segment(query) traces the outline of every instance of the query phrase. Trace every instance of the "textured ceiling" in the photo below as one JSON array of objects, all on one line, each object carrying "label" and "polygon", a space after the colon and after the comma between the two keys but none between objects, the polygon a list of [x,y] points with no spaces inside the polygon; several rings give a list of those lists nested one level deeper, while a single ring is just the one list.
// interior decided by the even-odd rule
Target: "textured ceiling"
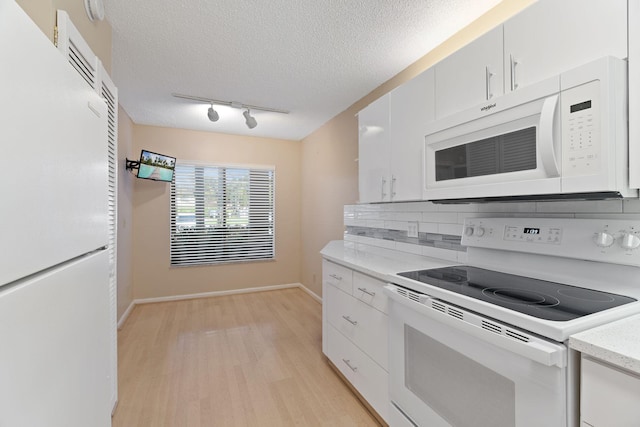
[{"label": "textured ceiling", "polygon": [[[428,52],[466,25],[497,4],[499,0],[155,0],[104,0],[107,19],[113,27],[113,53],[112,76],[119,89],[119,101],[135,123],[227,133],[300,140]],[[221,119],[213,124],[205,116],[209,105],[171,97],[172,92],[288,110],[289,115],[252,111],[259,125],[250,131],[245,125],[241,110],[221,106],[216,108]]]}]

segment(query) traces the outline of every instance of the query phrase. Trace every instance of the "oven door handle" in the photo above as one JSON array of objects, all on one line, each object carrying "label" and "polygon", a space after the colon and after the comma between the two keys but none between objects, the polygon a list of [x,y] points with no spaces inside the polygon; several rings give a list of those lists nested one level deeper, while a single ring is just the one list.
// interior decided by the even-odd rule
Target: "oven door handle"
[{"label": "oven door handle", "polygon": [[[557,366],[561,368],[566,367],[566,350],[563,346],[546,341],[533,339],[528,342],[506,336],[491,330],[485,329],[464,319],[465,315],[481,317],[456,307],[453,314],[446,308],[442,311],[432,308],[431,303],[435,301],[440,306],[444,305],[428,295],[421,294],[420,303],[398,294],[394,285],[386,285],[383,292],[393,301],[429,317],[431,320],[439,322],[466,333],[503,349],[522,356],[546,366]],[[390,306],[390,320],[393,320],[394,311]],[[492,325],[498,323],[491,320]]]}]

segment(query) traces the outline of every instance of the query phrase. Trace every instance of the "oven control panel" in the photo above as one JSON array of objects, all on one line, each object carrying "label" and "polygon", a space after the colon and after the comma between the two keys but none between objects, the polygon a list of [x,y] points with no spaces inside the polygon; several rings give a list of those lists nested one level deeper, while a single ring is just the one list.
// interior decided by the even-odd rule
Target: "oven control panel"
[{"label": "oven control panel", "polygon": [[469,218],[465,220],[461,244],[471,247],[487,248],[565,257],[627,265],[640,266],[640,221],[625,220],[552,218]]}]

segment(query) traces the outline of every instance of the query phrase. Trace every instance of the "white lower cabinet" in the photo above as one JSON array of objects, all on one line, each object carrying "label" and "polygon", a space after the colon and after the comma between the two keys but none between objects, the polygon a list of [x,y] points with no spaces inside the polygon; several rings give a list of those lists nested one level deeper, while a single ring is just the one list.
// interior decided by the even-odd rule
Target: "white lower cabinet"
[{"label": "white lower cabinet", "polygon": [[348,339],[361,349],[383,368],[387,369],[388,362],[387,341],[387,315],[374,309],[349,295],[331,286],[327,287],[328,319],[330,323]]},{"label": "white lower cabinet", "polygon": [[[388,423],[389,411],[388,378],[387,368],[388,360],[387,330],[388,324],[386,311],[387,301],[382,292],[384,282],[323,259],[323,351],[328,358],[375,411]],[[344,286],[346,276],[353,282],[351,287]],[[332,274],[340,275],[344,279],[336,282]]]},{"label": "white lower cabinet", "polygon": [[384,419],[388,420],[388,407],[389,403],[388,386],[388,373],[377,364],[372,359],[338,331],[331,326],[328,332],[329,347],[329,352],[328,357],[376,412]]},{"label": "white lower cabinet", "polygon": [[349,294],[351,294],[353,290],[352,288],[353,278],[352,270],[340,265],[323,259],[323,283],[331,284]]},{"label": "white lower cabinet", "polygon": [[640,377],[628,372],[620,370],[604,363],[582,356],[581,368],[580,417],[582,427],[636,427],[640,425]]}]

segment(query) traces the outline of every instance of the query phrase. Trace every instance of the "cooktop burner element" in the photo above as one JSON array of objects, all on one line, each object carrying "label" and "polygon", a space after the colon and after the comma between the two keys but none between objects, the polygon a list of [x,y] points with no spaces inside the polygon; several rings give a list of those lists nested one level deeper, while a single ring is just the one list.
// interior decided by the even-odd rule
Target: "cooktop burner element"
[{"label": "cooktop burner element", "polygon": [[537,292],[525,290],[509,288],[486,288],[482,290],[482,294],[490,298],[493,298],[507,303],[543,306],[548,307],[554,306],[559,304],[559,300],[553,296],[541,294]]},{"label": "cooktop burner element", "polygon": [[557,321],[567,321],[636,301],[634,298],[600,291],[489,270],[468,266],[456,266],[399,273],[401,276],[467,296],[542,319]]}]

